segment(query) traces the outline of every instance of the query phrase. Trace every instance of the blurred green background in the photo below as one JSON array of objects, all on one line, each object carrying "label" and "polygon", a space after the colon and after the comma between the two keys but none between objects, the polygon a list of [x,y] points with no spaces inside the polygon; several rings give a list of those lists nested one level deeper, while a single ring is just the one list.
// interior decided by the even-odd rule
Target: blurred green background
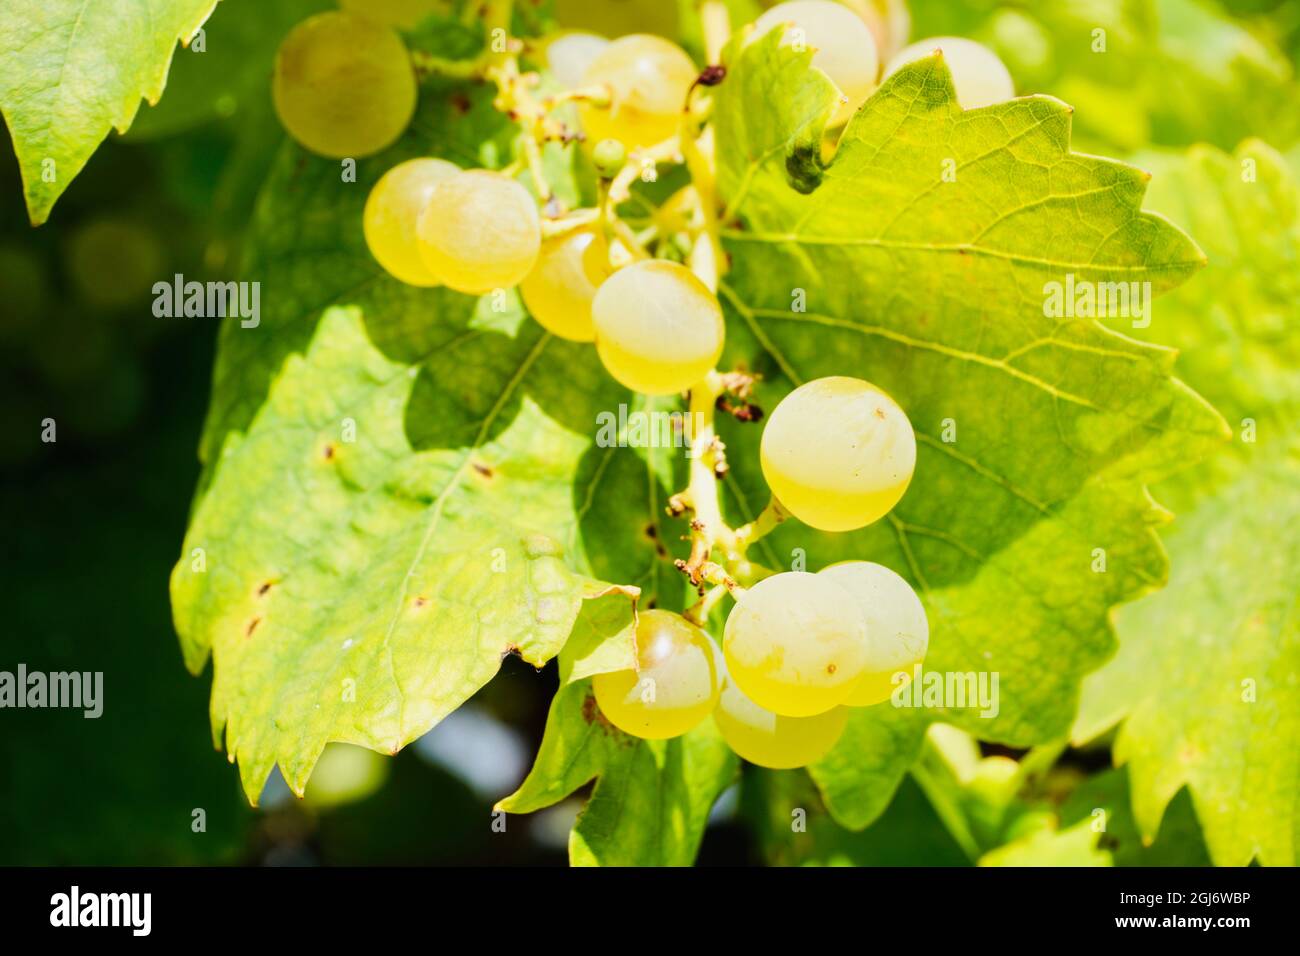
[{"label": "blurred green background", "polygon": [[[532,818],[511,817],[505,834],[489,827],[491,805],[522,780],[538,745],[556,678],[509,657],[500,675],[468,706],[393,760],[339,746],[328,752],[301,802],[274,776],[257,811],[245,805],[234,770],[211,743],[207,712],[210,674],[194,680],[185,672],[171,622],[167,589],[199,471],[195,450],[207,401],[216,329],[211,320],[153,317],[150,286],[177,273],[199,280],[237,276],[241,230],[283,135],[269,110],[269,62],[283,32],[324,0],[223,0],[211,25],[213,50],[239,51],[234,59],[202,61],[180,50],[162,104],[142,111],[127,137],[111,136],[64,195],[47,226],[29,228],[8,133],[0,144],[0,461],[5,509],[0,577],[8,601],[0,669],[103,671],[105,715],[88,721],[78,711],[14,710],[0,714],[0,864],[337,864],[341,863],[564,864],[569,826],[583,794]],[[1229,150],[1246,135],[1262,135],[1294,160],[1298,128],[1293,66],[1300,51],[1300,2],[1162,0],[1156,34],[1115,33],[1132,55],[1129,74],[1096,73],[1050,46],[1051,18],[1107,16],[1126,4],[1077,2],[1054,4],[1045,26],[1013,4],[916,0],[912,38],[952,31],[987,41],[1008,61],[1023,92],[1051,92],[1077,105],[1076,146],[1122,157],[1154,146],[1175,149],[1203,140]],[[893,864],[968,862],[915,782],[907,780],[886,815],[863,834],[851,835],[822,820],[793,842],[779,807],[806,776],[750,772],[719,804],[699,857],[701,864],[803,861]],[[1038,787],[1066,826],[1083,819],[1099,799],[1126,802],[1125,774],[1111,770],[1104,743],[1098,751],[1068,754]],[[1122,812],[1106,837],[1117,862],[1206,863],[1205,852],[1185,792],[1173,804],[1155,848],[1145,850]],[[568,24],[615,32],[676,32],[670,3],[610,0],[594,4],[559,3]],[[1244,109],[1228,93],[1242,83],[1257,84]],[[56,421],[57,442],[40,441],[44,419]]]}]

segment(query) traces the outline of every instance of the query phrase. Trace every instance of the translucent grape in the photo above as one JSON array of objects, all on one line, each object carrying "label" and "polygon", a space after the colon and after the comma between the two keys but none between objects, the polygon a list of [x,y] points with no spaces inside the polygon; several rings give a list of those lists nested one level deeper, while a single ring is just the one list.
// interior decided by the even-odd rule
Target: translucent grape
[{"label": "translucent grape", "polygon": [[844,702],[854,687],[867,661],[865,622],[853,597],[831,579],[804,572],[783,572],[764,579],[743,593],[729,614],[724,631],[723,649],[727,668],[732,680],[759,706],[784,716],[809,716],[824,712]]},{"label": "translucent grape", "polygon": [[431,272],[421,256],[417,233],[419,216],[428,204],[438,183],[460,171],[454,164],[441,159],[419,158],[401,163],[384,174],[371,190],[363,214],[363,231],[370,252],[384,269],[401,281],[416,286],[433,286],[441,284],[439,278]]},{"label": "translucent grape", "polygon": [[713,711],[720,693],[722,676],[715,645],[703,631],[679,615],[664,610],[649,610],[639,614],[635,635],[638,669],[597,674],[592,680],[594,694],[601,711],[608,720],[624,732],[646,739],[665,739],[683,734],[699,723]]},{"label": "translucent grape", "polygon": [[629,388],[650,395],[672,394],[689,389],[713,368],[721,354],[725,335],[724,318],[716,298],[690,270],[680,264],[664,260],[641,260],[617,271],[601,285],[591,305],[598,353],[610,375]]},{"label": "translucent grape", "polygon": [[785,397],[770,416],[761,440],[760,455],[763,473],[772,492],[784,507],[809,526],[828,531],[848,531],[868,525],[886,514],[904,494],[911,479],[916,459],[915,436],[905,413],[886,393],[863,380],[847,377],[829,377],[807,382]]},{"label": "translucent grape", "polygon": [[876,42],[865,21],[842,4],[825,0],[793,0],[776,5],[763,13],[755,22],[751,38],[756,38],[781,24],[793,24],[784,34],[782,45],[800,44],[815,50],[811,63],[828,75],[848,100],[838,108],[832,122],[843,122],[865,101],[875,87],[880,66]]},{"label": "translucent grape", "polygon": [[584,104],[579,114],[589,141],[596,142],[606,138],[618,139],[630,148],[653,146],[674,135],[678,130],[689,89],[698,75],[698,69],[682,49],[666,39],[644,34],[632,34],[613,41],[592,60],[584,74],[582,86],[606,85],[612,100],[607,107]]},{"label": "translucent grape", "polygon": [[390,28],[370,18],[334,11],[314,15],[296,25],[279,47],[274,67],[273,96],[275,110],[286,130],[307,149],[331,158],[358,157],[374,154],[392,144],[407,127],[415,110],[417,95],[416,80],[407,49],[398,35]]},{"label": "translucent grape", "polygon": [[592,301],[599,286],[610,273],[608,246],[601,235],[593,230],[579,230],[544,243],[536,264],[519,287],[525,305],[536,320],[549,331],[563,338],[588,343],[596,338],[592,318]]},{"label": "translucent grape", "polygon": [[937,49],[942,50],[944,59],[951,73],[959,104],[965,109],[975,109],[1014,98],[1014,83],[1006,67],[995,53],[979,43],[961,37],[935,37],[916,42],[900,51],[889,63],[886,70],[887,77],[908,63],[932,54]]},{"label": "translucent grape", "polygon": [[[831,579],[852,595],[861,609],[866,623],[867,659],[863,673],[845,702],[848,706],[869,706],[889,699],[894,689],[912,680],[914,666],[924,660],[929,640],[928,621],[921,601],[907,582],[893,571],[881,565],[864,561],[848,561],[832,565],[819,572],[819,576]],[[894,676],[901,671],[907,677],[895,683]]]},{"label": "translucent grape", "polygon": [[730,677],[724,677],[723,688],[713,717],[724,739],[736,754],[753,764],[774,769],[788,769],[805,766],[825,756],[841,736],[847,721],[848,711],[842,707],[836,707],[823,713],[808,717],[781,716],[758,706],[744,694]]},{"label": "translucent grape", "polygon": [[546,64],[555,80],[564,88],[575,88],[582,85],[585,73],[591,62],[611,43],[608,39],[593,33],[579,31],[563,32],[547,43],[545,50]]},{"label": "translucent grape", "polygon": [[483,294],[494,289],[514,286],[527,276],[537,260],[541,248],[540,221],[535,200],[523,186],[501,173],[483,170],[458,172],[438,183],[417,224],[421,255],[428,269],[450,288],[469,294]]}]

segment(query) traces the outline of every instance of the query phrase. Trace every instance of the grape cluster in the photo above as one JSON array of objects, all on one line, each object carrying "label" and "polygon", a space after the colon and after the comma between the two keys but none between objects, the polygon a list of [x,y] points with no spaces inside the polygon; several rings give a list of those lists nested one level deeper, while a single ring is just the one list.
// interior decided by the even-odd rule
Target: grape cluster
[{"label": "grape cluster", "polygon": [[[521,73],[513,54],[481,56],[473,76],[498,83],[497,106],[521,123],[522,158],[508,170],[464,169],[442,159],[416,158],[389,168],[369,193],[361,223],[366,244],[381,267],[403,283],[476,295],[517,286],[526,309],[550,334],[591,344],[611,377],[634,391],[654,396],[691,392],[717,380],[726,327],[715,289],[726,260],[718,241],[716,199],[711,190],[712,130],[693,110],[696,92],[726,76],[718,67],[702,72],[683,49],[659,36],[636,34],[610,40],[589,33],[563,32],[534,43],[528,53],[560,90],[537,108],[538,75]],[[802,766],[823,757],[846,727],[847,708],[881,704],[926,655],[929,626],[920,600],[903,578],[877,563],[849,560],[819,571],[774,572],[728,558],[706,521],[696,519],[691,562],[677,562],[703,596],[706,580],[734,597],[719,646],[703,628],[710,614],[645,610],[635,617],[635,666],[592,678],[594,698],[607,721],[637,738],[664,739],[685,733],[711,715],[733,750],[751,762],[777,768]],[[907,415],[887,393],[862,379],[836,376],[803,383],[781,401],[767,420],[760,444],[761,469],[773,495],[772,513],[826,532],[851,532],[883,518],[904,495],[916,464],[916,441]],[[298,24],[279,48],[273,84],[275,108],[288,132],[308,149],[328,157],[358,157],[382,151],[402,134],[416,109],[417,81],[411,58],[394,27],[410,28],[430,0],[393,1],[370,8],[351,2]],[[831,138],[889,75],[917,58],[942,49],[962,108],[976,108],[1014,95],[1009,74],[994,54],[969,40],[943,37],[906,45],[905,7],[893,0],[798,0],[777,4],[746,28],[744,44],[779,29],[781,44],[812,51],[812,62],[842,93],[830,122]],[[685,162],[694,183],[659,205],[654,222],[657,245],[649,252],[609,199],[620,182],[627,188],[637,163],[665,161]],[[552,138],[583,141],[600,182],[598,209],[560,212],[540,171],[540,145]],[[562,124],[550,115],[560,103],[573,104]],[[736,558],[740,532],[723,527]],[[686,234],[687,246],[666,240]]]}]

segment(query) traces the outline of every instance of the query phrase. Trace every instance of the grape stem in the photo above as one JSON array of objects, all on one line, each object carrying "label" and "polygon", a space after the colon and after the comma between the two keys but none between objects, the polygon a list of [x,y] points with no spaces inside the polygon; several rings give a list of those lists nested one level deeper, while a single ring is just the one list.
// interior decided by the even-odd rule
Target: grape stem
[{"label": "grape stem", "polygon": [[706,56],[709,64],[720,63],[721,52],[730,35],[730,25],[727,7],[723,0],[704,0],[700,5],[700,16],[704,36]]},{"label": "grape stem", "polygon": [[733,534],[733,546],[743,555],[749,546],[776,528],[790,516],[774,495],[765,507],[755,519],[736,529]]}]

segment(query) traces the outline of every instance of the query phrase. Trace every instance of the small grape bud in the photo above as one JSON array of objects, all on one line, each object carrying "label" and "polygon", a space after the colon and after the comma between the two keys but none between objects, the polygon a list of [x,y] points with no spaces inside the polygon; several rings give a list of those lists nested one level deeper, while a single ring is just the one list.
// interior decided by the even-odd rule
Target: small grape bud
[{"label": "small grape bud", "polygon": [[602,178],[611,179],[622,169],[626,161],[626,150],[622,143],[613,139],[605,139],[596,144],[593,150],[593,162],[598,173]]}]

